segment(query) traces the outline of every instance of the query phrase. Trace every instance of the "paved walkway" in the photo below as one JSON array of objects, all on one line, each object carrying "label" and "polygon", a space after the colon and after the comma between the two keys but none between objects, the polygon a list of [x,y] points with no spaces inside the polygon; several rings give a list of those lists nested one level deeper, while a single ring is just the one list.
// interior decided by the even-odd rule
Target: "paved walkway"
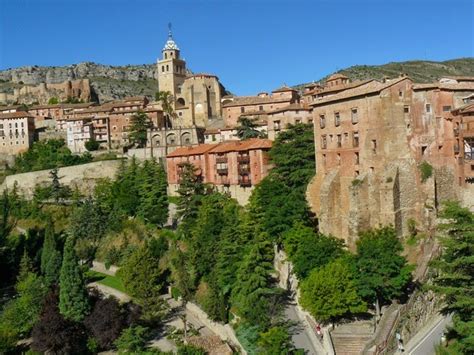
[{"label": "paved walkway", "polygon": [[[441,337],[447,326],[451,324],[452,320],[451,316],[438,315],[432,319],[429,323],[422,328],[420,330],[405,346],[405,350],[404,354],[417,355],[428,355],[435,354],[435,347],[440,343]],[[397,350],[396,354],[401,355],[402,353]]]},{"label": "paved walkway", "polygon": [[311,336],[308,332],[312,332],[304,321],[299,318],[296,308],[295,304],[289,304],[285,309],[285,315],[287,319],[296,323],[296,326],[292,335],[292,342],[296,348],[305,350],[305,354],[310,355],[322,355],[327,353],[320,344],[318,340],[318,342],[313,341],[312,339],[316,335]]}]

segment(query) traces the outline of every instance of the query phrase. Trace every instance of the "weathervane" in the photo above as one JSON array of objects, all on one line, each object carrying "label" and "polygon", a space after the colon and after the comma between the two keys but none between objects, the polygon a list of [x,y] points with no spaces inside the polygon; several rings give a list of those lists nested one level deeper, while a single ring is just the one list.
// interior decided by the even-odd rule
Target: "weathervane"
[{"label": "weathervane", "polygon": [[170,22],[169,21],[168,26],[169,32],[168,37],[171,38],[172,38],[172,23]]}]

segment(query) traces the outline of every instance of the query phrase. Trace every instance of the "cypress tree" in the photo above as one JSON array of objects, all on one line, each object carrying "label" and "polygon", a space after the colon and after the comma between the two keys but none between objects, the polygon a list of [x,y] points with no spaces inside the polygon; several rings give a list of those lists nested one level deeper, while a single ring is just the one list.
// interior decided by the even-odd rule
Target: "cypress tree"
[{"label": "cypress tree", "polygon": [[41,271],[44,276],[44,279],[47,285],[50,285],[58,282],[61,265],[61,254],[57,248],[54,231],[54,227],[50,219],[46,228],[44,242],[41,257]]},{"label": "cypress tree", "polygon": [[88,313],[89,307],[85,285],[84,278],[80,267],[79,262],[74,250],[74,245],[73,238],[67,238],[64,250],[63,260],[60,272],[60,300],[59,305],[60,313],[67,319],[77,321],[81,321],[85,316]]}]

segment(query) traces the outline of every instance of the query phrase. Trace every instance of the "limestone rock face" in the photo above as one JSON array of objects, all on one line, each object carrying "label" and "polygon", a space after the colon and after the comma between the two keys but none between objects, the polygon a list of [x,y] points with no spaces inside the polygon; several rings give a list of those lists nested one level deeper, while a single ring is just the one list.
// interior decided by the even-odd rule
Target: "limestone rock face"
[{"label": "limestone rock face", "polygon": [[41,83],[52,84],[56,84],[81,79],[90,79],[92,93],[92,97],[100,102],[118,99],[128,96],[135,96],[142,95],[153,96],[158,89],[156,65],[152,64],[119,66],[114,66],[98,64],[90,62],[84,62],[82,63],[58,67],[28,66],[0,71],[0,93],[4,93],[13,94],[13,88],[20,88],[29,85],[37,85]]}]

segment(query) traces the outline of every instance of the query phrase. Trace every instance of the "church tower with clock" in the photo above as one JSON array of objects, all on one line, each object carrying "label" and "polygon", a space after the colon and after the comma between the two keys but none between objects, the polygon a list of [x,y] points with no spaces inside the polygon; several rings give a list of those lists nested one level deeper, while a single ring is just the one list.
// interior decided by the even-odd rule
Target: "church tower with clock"
[{"label": "church tower with clock", "polygon": [[186,78],[186,62],[180,58],[180,50],[173,38],[170,23],[169,28],[168,39],[162,51],[162,58],[157,60],[158,77],[159,91],[169,91],[175,97],[179,96],[183,84]]}]

